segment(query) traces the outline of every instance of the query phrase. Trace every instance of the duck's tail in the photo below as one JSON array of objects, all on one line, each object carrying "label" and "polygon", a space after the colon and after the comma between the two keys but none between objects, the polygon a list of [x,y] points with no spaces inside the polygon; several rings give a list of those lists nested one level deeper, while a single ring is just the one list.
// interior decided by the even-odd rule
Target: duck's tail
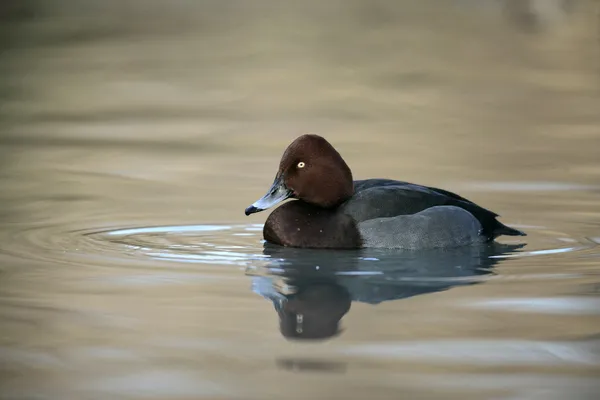
[{"label": "duck's tail", "polygon": [[501,236],[501,235],[514,236],[526,236],[528,235],[524,232],[507,226],[496,220],[497,224],[493,232],[494,237]]}]

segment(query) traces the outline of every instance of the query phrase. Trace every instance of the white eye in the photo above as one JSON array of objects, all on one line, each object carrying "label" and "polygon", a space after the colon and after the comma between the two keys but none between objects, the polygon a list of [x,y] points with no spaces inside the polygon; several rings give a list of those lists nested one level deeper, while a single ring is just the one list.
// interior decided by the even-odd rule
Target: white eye
[{"label": "white eye", "polygon": [[305,163],[301,161],[301,163],[300,161],[297,165],[298,168],[304,168],[305,164]]}]

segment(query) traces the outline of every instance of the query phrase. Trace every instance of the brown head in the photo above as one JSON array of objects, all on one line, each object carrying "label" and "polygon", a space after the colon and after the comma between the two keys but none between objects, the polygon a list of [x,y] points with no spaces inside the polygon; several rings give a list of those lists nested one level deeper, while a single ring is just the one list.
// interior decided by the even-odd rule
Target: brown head
[{"label": "brown head", "polygon": [[337,206],[352,196],[354,192],[352,172],[341,156],[326,139],[317,135],[307,134],[299,137],[290,144],[284,152],[274,182],[266,195],[245,210],[246,215],[267,209],[289,198],[296,198],[313,205],[325,208],[331,208]]}]

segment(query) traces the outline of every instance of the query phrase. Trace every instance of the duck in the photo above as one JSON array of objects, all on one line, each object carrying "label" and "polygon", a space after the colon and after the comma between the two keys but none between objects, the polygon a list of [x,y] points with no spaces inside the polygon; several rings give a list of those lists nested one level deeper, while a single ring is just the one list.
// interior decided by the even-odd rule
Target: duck
[{"label": "duck", "polygon": [[392,179],[378,178],[354,180],[352,171],[340,154],[324,137],[314,134],[303,134],[290,143],[283,153],[274,179],[266,194],[244,210],[246,216],[278,206],[268,216],[262,229],[265,242],[286,247],[325,249],[345,249],[378,248],[416,250],[438,248],[450,248],[487,243],[502,235],[511,236],[526,236],[525,232],[507,226],[497,220],[499,215],[478,205],[462,196],[446,190]]}]

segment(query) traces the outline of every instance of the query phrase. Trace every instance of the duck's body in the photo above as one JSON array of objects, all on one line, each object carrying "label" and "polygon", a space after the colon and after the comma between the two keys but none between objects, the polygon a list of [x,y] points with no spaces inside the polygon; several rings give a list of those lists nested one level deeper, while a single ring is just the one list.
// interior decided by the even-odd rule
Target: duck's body
[{"label": "duck's body", "polygon": [[304,135],[292,143],[284,153],[276,179],[267,195],[246,210],[247,215],[267,208],[289,197],[295,197],[299,200],[286,203],[277,208],[266,220],[263,232],[267,241],[285,246],[313,248],[348,248],[375,247],[415,249],[454,247],[490,241],[501,235],[524,236],[522,232],[504,225],[496,219],[498,215],[454,193],[441,189],[388,179],[352,180],[351,172],[337,151],[324,139],[315,135]]},{"label": "duck's body", "polygon": [[341,206],[343,211],[351,215],[359,222],[380,218],[400,216],[416,214],[431,208],[441,206],[446,207],[451,206],[460,208],[469,212],[481,225],[481,235],[488,239],[492,239],[501,235],[524,235],[522,232],[506,226],[497,220],[498,214],[481,207],[469,200],[454,193],[442,189],[389,179],[368,179],[354,181],[355,194]]},{"label": "duck's body", "polygon": [[498,215],[458,195],[441,189],[388,179],[354,180],[355,194],[339,207],[339,211],[351,216],[356,221],[365,247],[382,247],[391,248],[396,247],[410,249],[441,247],[453,247],[492,240],[501,235],[522,235],[520,231],[505,226],[496,219]]}]

